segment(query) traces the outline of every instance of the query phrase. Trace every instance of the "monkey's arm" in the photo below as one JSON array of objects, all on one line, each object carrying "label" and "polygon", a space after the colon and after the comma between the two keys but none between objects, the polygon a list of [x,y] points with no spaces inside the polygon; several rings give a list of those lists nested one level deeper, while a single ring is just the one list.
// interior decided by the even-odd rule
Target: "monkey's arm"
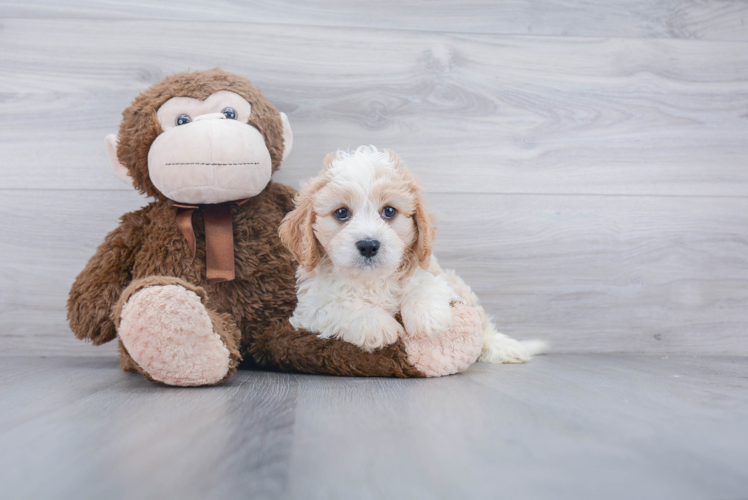
[{"label": "monkey's arm", "polygon": [[71,288],[67,304],[69,326],[78,339],[92,341],[94,345],[100,345],[115,338],[116,330],[111,315],[112,308],[119,298],[121,293],[131,280],[131,270],[135,256],[142,243],[143,210],[122,216],[120,226],[108,234],[77,278]]},{"label": "monkey's arm", "polygon": [[294,330],[288,320],[273,322],[269,328],[259,332],[249,350],[252,358],[259,366],[284,371],[345,376],[408,377],[431,377],[448,375],[463,371],[476,361],[483,347],[483,334],[480,315],[478,309],[457,303],[453,308],[453,323],[447,332],[437,338],[417,338],[407,335],[395,343],[376,351],[368,353],[345,341],[329,339],[321,339],[315,334],[302,330]]},{"label": "monkey's arm", "polygon": [[365,376],[406,378],[427,376],[410,363],[403,341],[399,340],[393,344],[373,352],[365,352],[353,344],[338,339],[320,339],[317,334],[302,330],[294,330],[288,320],[274,322],[270,327],[256,334],[250,347],[250,353],[255,361],[260,367],[292,372],[335,375],[342,376]]}]

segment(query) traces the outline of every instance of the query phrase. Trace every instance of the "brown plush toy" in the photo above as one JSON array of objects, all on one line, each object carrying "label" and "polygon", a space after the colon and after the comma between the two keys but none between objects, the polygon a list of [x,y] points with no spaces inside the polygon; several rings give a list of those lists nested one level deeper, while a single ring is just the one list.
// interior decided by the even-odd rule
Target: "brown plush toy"
[{"label": "brown plush toy", "polygon": [[452,337],[441,343],[417,346],[408,353],[401,341],[369,354],[344,341],[319,339],[316,335],[292,328],[288,321],[296,304],[295,281],[296,262],[279,240],[278,229],[285,215],[293,209],[294,189],[271,181],[271,176],[291,150],[292,136],[288,120],[245,78],[216,69],[172,75],[143,92],[124,112],[118,136],[107,136],[107,153],[116,175],[155,200],[137,211],[122,216],[120,225],[108,235],[72,286],[68,302],[68,323],[77,337],[100,345],[118,337],[121,367],[165,384],[184,386],[215,384],[229,379],[239,366],[336,375],[418,377],[427,375],[418,368],[418,357],[427,349],[429,358],[442,357],[450,363]]}]

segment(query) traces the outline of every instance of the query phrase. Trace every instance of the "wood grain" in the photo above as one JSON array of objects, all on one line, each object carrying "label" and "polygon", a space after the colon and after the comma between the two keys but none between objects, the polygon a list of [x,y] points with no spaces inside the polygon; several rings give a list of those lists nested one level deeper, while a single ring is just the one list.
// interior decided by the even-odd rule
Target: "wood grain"
[{"label": "wood grain", "polygon": [[[745,329],[748,306],[748,198],[431,194],[428,205],[435,210],[441,223],[435,251],[443,267],[455,268],[476,291],[501,330],[518,338],[550,339],[556,352],[686,352],[748,354]],[[13,221],[0,244],[0,298],[1,350],[21,354],[25,348],[51,355],[97,349],[86,345],[74,349],[65,320],[64,305],[70,284],[108,231],[114,228],[120,215],[144,203],[135,193],[115,191],[0,191],[0,220]]]},{"label": "wood grain", "polygon": [[293,122],[296,148],[275,179],[294,185],[316,173],[326,152],[371,143],[397,151],[420,177],[442,222],[437,252],[444,266],[456,268],[475,288],[503,331],[520,338],[549,338],[558,352],[748,352],[744,325],[748,324],[746,208],[748,197],[748,39],[744,27],[747,5],[740,2],[683,2],[627,0],[598,3],[508,1],[502,2],[381,4],[226,2],[143,3],[70,1],[63,4],[41,1],[0,4],[0,231],[0,353],[113,356],[113,346],[97,349],[74,340],[66,325],[64,307],[69,285],[120,215],[146,202],[110,173],[103,150],[103,136],[117,130],[121,112],[139,92],[172,72],[220,66],[251,78]]},{"label": "wood grain", "polygon": [[443,266],[456,268],[466,281],[473,286],[502,331],[519,338],[535,337],[549,339],[561,351],[594,352],[697,352],[748,353],[745,315],[748,310],[748,247],[747,228],[748,198],[725,198],[596,196],[476,195],[432,195],[432,202],[442,223],[435,251]]},{"label": "wood grain", "polygon": [[395,150],[423,174],[423,183],[431,192],[621,194],[743,196],[748,195],[748,140],[748,43],[666,40],[466,35],[298,26],[286,32],[276,26],[233,23],[22,19],[3,19],[0,34],[0,156],[3,166],[0,189],[127,189],[108,172],[102,137],[117,130],[120,113],[139,92],[172,72],[218,66],[252,78],[290,119],[295,129],[295,148],[278,179],[293,184],[317,171],[326,152],[371,143]]},{"label": "wood grain", "polygon": [[469,0],[457,2],[444,1],[434,2],[424,0],[403,2],[395,0],[369,1],[317,0],[313,2],[296,0],[266,2],[257,0],[238,2],[223,0],[209,2],[190,0],[176,3],[163,0],[145,2],[78,0],[60,2],[49,0],[26,0],[0,3],[0,17],[120,19],[148,19],[281,24],[280,30],[291,33],[299,25],[477,33],[644,38],[676,38],[748,41],[748,5],[742,1],[656,0],[621,0],[598,2],[579,0]]},{"label": "wood grain", "polygon": [[[268,373],[243,377],[220,391],[174,391],[148,383],[143,384],[124,373],[110,360],[71,358],[76,363],[67,365],[35,358],[2,361],[4,397],[0,439],[7,447],[0,454],[6,495],[12,498],[102,498],[153,498],[173,495],[180,498],[229,498],[232,492],[239,491],[251,498],[277,498],[286,481],[288,454],[292,444],[294,419],[295,379]],[[34,437],[52,430],[46,425],[55,421],[57,440],[40,446]],[[217,479],[197,482],[185,487],[187,478],[209,477]],[[158,480],[143,480],[152,475],[158,469]],[[43,470],[44,480],[32,479]],[[90,426],[93,420],[100,422],[97,430]],[[111,399],[112,394],[120,394],[123,399]],[[7,370],[8,365],[27,369]],[[61,463],[78,464],[69,469]],[[18,405],[8,405],[9,400],[18,401]],[[7,489],[12,480],[14,492]],[[29,469],[34,462],[40,468]]]},{"label": "wood grain", "polygon": [[158,387],[136,374],[123,373],[113,360],[73,358],[0,358],[0,480],[6,498],[74,498],[78,499],[175,498],[361,499],[400,498],[427,499],[508,497],[540,499],[741,499],[748,487],[748,435],[744,432],[748,409],[747,357],[677,357],[589,354],[540,356],[526,365],[475,365],[464,374],[432,380],[356,379],[242,371],[225,386],[193,389]]}]

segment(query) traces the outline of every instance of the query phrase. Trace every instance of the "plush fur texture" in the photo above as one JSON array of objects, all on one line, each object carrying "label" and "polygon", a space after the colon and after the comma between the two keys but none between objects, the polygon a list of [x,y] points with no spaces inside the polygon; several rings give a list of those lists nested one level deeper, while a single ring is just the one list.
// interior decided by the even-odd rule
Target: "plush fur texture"
[{"label": "plush fur texture", "polygon": [[283,157],[284,146],[283,137],[283,124],[279,113],[258,89],[248,79],[217,69],[207,71],[179,73],[165,78],[142,93],[124,112],[118,136],[117,156],[121,164],[127,168],[132,179],[134,187],[141,192],[158,200],[167,199],[153,184],[150,178],[148,168],[148,156],[152,143],[164,131],[158,119],[158,109],[172,97],[188,97],[204,100],[219,91],[231,91],[246,99],[251,105],[251,114],[249,121],[263,136],[271,157],[273,173],[279,168]]},{"label": "plush fur texture", "polygon": [[546,353],[550,347],[547,342],[540,340],[534,340],[518,341],[498,332],[495,326],[480,304],[477,296],[463,280],[452,270],[445,270],[443,275],[449,284],[461,298],[462,302],[468,306],[476,309],[481,320],[481,327],[484,335],[483,340],[483,347],[478,361],[492,363],[523,363],[529,360],[534,355]]},{"label": "plush fur texture", "polygon": [[[251,124],[261,131],[272,159],[273,171],[279,167],[284,149],[283,121],[277,111],[247,79],[218,70],[172,75],[142,93],[124,113],[119,132],[117,158],[138,190],[156,199],[143,208],[123,216],[119,226],[109,234],[72,285],[68,301],[68,321],[76,337],[98,345],[116,339],[119,327],[128,330],[119,340],[121,368],[167,384],[213,384],[225,367],[225,351],[216,347],[216,335],[229,353],[228,369],[220,382],[232,376],[241,359],[241,366],[337,375],[415,377],[426,375],[411,363],[402,341],[369,354],[342,340],[320,340],[314,333],[294,329],[287,321],[297,304],[294,273],[298,264],[281,242],[277,232],[283,217],[293,209],[294,189],[271,182],[258,194],[240,206],[232,206],[236,280],[210,285],[206,284],[204,219],[201,211],[194,213],[193,224],[197,245],[195,258],[175,223],[176,209],[149,179],[147,159],[150,146],[162,130],[156,115],[160,106],[175,95],[203,99],[218,91],[228,90],[244,97],[252,106]],[[158,320],[169,333],[154,333],[149,322]],[[159,320],[150,307],[173,311]],[[211,321],[212,331],[207,328],[205,313]]]},{"label": "plush fur texture", "polygon": [[224,379],[228,374],[231,360],[229,351],[224,340],[214,329],[212,321],[199,296],[186,288],[176,285],[152,286],[140,290],[127,300],[121,311],[121,321],[118,333],[123,344],[135,362],[156,380],[167,384],[184,386],[214,384]]},{"label": "plush fur texture", "polygon": [[[186,126],[175,127],[161,134],[151,147],[148,159],[151,182],[168,198],[179,203],[194,204],[217,204],[256,196],[269,182],[272,174],[271,159],[261,134],[254,128],[234,119],[226,119],[222,112],[199,116]],[[213,147],[216,140],[220,140],[225,147]]]},{"label": "plush fur texture", "polygon": [[406,335],[403,342],[408,353],[408,360],[420,371],[429,377],[445,376],[464,371],[476,361],[481,352],[483,345],[483,332],[481,328],[481,318],[478,309],[461,304],[457,304],[453,309],[453,322],[448,331],[438,338],[418,338]]},{"label": "plush fur texture", "polygon": [[267,329],[258,333],[249,349],[250,354],[260,367],[285,371],[346,376],[395,377],[399,378],[422,377],[427,376],[412,364],[402,341],[398,340],[393,344],[371,353],[364,352],[355,345],[339,340],[318,338],[315,333],[294,329],[286,320],[277,322]]},{"label": "plush fur texture", "polygon": [[[496,332],[469,287],[451,271],[446,279],[431,251],[435,232],[432,218],[425,209],[418,182],[402,165],[396,154],[363,145],[352,153],[339,151],[328,156],[323,169],[318,176],[303,187],[296,201],[296,209],[285,218],[280,230],[281,238],[302,265],[297,272],[299,302],[290,321],[294,327],[317,332],[321,338],[339,338],[372,352],[403,338],[436,339],[450,332],[451,338],[442,342],[458,342],[445,350],[453,353],[464,350],[459,344],[460,335],[470,335],[462,329],[471,322],[463,318],[456,323],[451,305],[455,302],[468,303],[486,327],[476,324],[476,332],[483,330],[485,335],[485,360],[496,362],[525,362],[533,354],[519,342]],[[437,349],[432,344],[433,360],[420,365],[428,367],[428,373],[447,373],[459,366],[466,367],[464,359],[454,360],[456,364],[439,367]],[[378,250],[374,254],[367,253],[360,244],[374,241]],[[395,320],[396,313],[401,315],[404,328]],[[419,359],[430,359],[419,352]],[[470,340],[466,339],[466,345],[472,347]]]}]

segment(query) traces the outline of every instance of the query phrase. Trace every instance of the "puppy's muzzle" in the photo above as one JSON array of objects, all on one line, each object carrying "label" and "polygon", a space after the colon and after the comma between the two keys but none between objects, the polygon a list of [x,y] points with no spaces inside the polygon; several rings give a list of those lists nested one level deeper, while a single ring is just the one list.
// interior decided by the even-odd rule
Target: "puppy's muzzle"
[{"label": "puppy's muzzle", "polygon": [[364,240],[360,240],[356,242],[356,246],[362,256],[366,258],[370,258],[375,257],[380,247],[380,243],[378,240],[368,239]]}]

